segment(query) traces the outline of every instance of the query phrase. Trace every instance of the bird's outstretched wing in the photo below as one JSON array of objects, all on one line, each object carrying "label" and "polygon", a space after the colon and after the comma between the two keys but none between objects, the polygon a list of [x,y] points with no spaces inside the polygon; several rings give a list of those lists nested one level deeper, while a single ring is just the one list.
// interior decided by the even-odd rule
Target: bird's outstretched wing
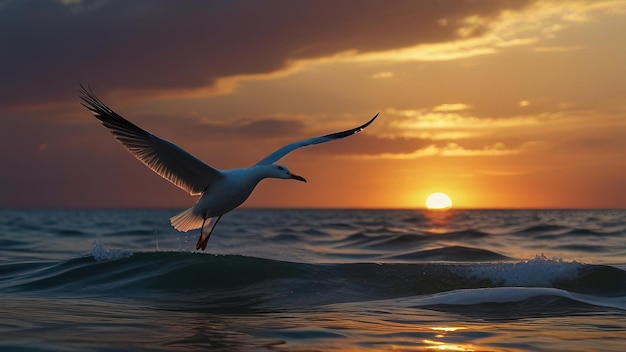
[{"label": "bird's outstretched wing", "polygon": [[81,104],[94,113],[95,117],[101,121],[104,126],[108,128],[118,141],[122,143],[129,152],[155,172],[175,185],[193,195],[201,194],[215,181],[222,178],[223,174],[218,170],[206,164],[174,144],[151,134],[125,119],[116,113],[99,100],[91,90],[81,85],[79,96],[82,100]]},{"label": "bird's outstretched wing", "polygon": [[347,137],[357,133],[361,131],[368,126],[378,117],[379,113],[377,113],[371,120],[357,127],[347,130],[326,135],[307,139],[289,144],[275,151],[267,156],[256,164],[257,165],[271,164],[274,163],[287,154],[296,149],[306,146],[327,142]]}]

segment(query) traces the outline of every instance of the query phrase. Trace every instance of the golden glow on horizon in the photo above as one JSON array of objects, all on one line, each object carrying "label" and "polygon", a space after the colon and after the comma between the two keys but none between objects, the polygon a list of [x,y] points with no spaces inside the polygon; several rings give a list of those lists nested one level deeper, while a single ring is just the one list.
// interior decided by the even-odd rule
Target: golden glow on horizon
[{"label": "golden glow on horizon", "polygon": [[425,203],[427,208],[435,210],[441,210],[448,209],[452,207],[452,202],[450,197],[444,193],[436,192],[428,196]]}]

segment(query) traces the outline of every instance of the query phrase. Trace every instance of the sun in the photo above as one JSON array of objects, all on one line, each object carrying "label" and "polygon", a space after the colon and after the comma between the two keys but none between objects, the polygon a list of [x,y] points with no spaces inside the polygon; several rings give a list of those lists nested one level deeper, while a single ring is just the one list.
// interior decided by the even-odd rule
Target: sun
[{"label": "sun", "polygon": [[450,197],[444,193],[438,192],[430,194],[427,198],[425,204],[427,209],[441,210],[448,209],[452,207],[452,202]]}]

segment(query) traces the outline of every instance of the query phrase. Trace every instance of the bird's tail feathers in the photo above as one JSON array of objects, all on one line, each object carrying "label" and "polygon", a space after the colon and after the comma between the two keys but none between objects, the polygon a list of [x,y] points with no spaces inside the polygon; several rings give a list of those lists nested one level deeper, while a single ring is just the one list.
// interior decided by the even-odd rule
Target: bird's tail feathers
[{"label": "bird's tail feathers", "polygon": [[175,229],[184,232],[200,228],[202,225],[204,220],[203,216],[199,214],[195,214],[192,207],[170,218],[171,224]]}]

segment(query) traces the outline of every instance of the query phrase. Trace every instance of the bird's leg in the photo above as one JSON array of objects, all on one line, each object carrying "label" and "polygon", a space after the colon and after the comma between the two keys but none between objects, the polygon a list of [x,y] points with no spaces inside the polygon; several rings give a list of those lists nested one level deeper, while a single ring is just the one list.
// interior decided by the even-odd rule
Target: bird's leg
[{"label": "bird's leg", "polygon": [[202,224],[200,228],[200,235],[198,241],[196,245],[196,250],[200,249],[205,236],[204,235],[204,227],[207,219],[205,214],[204,218],[203,216],[203,220]]},{"label": "bird's leg", "polygon": [[[210,230],[207,235],[204,231],[203,231],[206,218],[204,219],[203,224],[201,228],[201,235],[197,243],[196,250],[202,249],[204,251],[206,248],[209,238],[220,219],[221,219],[222,215],[221,215],[216,218],[211,218],[211,222],[209,225],[211,226]],[[213,223],[213,219],[217,219],[214,221]]]},{"label": "bird's leg", "polygon": [[206,214],[203,218],[203,220],[202,224],[200,228],[200,236],[196,246],[196,250],[200,249],[202,241],[203,241],[204,233],[204,228],[206,220]]},{"label": "bird's leg", "polygon": [[203,217],[203,222],[201,228],[200,226],[201,232],[201,236],[203,231],[203,229],[206,221],[206,217],[207,216]]}]

